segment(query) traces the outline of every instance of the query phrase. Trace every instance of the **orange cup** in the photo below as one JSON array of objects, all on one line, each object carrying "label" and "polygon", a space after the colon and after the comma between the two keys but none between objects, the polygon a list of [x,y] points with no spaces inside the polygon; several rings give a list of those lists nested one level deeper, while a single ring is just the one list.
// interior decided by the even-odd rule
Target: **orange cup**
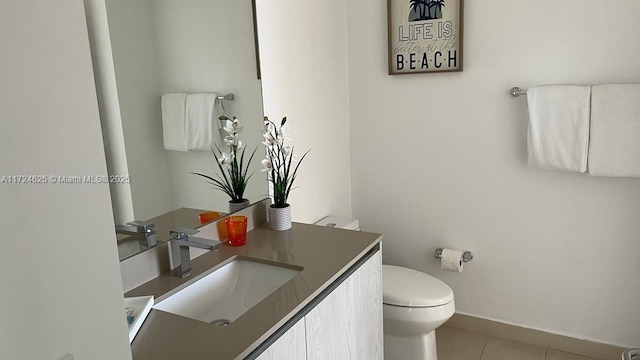
[{"label": "orange cup", "polygon": [[201,225],[207,223],[220,217],[222,214],[221,212],[213,211],[208,211],[200,214],[199,215],[199,221]]},{"label": "orange cup", "polygon": [[216,225],[220,241],[224,242],[228,240],[226,221],[220,220],[216,222]]},{"label": "orange cup", "polygon": [[231,216],[225,219],[225,220],[229,242],[230,246],[241,246],[246,243],[247,227],[247,216]]}]

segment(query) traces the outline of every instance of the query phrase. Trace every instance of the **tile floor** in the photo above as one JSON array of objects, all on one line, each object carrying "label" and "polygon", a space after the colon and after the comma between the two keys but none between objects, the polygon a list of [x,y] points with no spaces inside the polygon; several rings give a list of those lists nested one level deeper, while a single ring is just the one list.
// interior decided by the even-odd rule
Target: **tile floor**
[{"label": "tile floor", "polygon": [[523,343],[483,334],[446,326],[441,326],[436,332],[438,355],[439,360],[600,360],[594,358],[553,350],[538,346]]}]

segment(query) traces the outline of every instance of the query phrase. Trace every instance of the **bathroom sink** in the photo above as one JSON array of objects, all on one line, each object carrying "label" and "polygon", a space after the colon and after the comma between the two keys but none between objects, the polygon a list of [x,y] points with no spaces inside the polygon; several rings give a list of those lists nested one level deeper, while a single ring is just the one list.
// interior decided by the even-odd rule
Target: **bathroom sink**
[{"label": "bathroom sink", "polygon": [[193,283],[157,304],[152,308],[216,325],[228,325],[298,274],[303,269],[264,263],[242,258],[232,261]]}]

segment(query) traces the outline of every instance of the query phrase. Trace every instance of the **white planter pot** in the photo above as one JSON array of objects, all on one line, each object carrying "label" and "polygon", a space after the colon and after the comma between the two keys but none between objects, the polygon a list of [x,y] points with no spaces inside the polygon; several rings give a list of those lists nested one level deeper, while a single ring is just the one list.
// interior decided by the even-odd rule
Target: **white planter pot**
[{"label": "white planter pot", "polygon": [[240,202],[235,202],[229,201],[229,213],[233,213],[240,210],[245,208],[249,206],[250,204],[249,200],[247,199],[242,199],[242,201]]},{"label": "white planter pot", "polygon": [[291,216],[291,206],[287,204],[285,208],[275,208],[272,204],[269,208],[269,226],[271,230],[281,231],[290,229],[292,227]]}]

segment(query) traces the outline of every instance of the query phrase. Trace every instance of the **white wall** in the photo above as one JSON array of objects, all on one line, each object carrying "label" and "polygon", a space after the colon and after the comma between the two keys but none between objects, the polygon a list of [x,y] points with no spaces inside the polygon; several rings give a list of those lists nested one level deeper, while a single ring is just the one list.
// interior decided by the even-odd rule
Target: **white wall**
[{"label": "white wall", "polygon": [[[348,5],[353,215],[361,219],[361,228],[385,234],[384,261],[430,272],[452,286],[460,312],[573,336],[624,345],[639,345],[640,333],[639,287],[640,263],[640,179],[600,178],[528,168],[526,162],[527,99],[507,96],[509,87],[555,84],[640,83],[640,22],[640,2],[632,0],[611,0],[604,5],[594,0],[465,2],[464,73],[387,76],[387,32],[386,1],[349,0]],[[472,250],[476,256],[462,274],[441,272],[432,252],[439,246]],[[316,92],[330,91],[331,86],[317,87]],[[336,50],[332,55],[344,56]]]},{"label": "white wall", "polygon": [[[14,184],[0,183],[0,226],[3,232],[0,256],[0,273],[4,274],[0,300],[0,359],[58,359],[68,352],[74,353],[77,359],[131,359],[124,316],[124,304],[120,279],[108,184]],[[83,4],[82,0],[63,0],[54,2],[46,0],[1,0],[0,5],[0,48],[4,49],[0,61],[0,160],[3,175],[89,175],[106,174],[106,170]]]},{"label": "white wall", "polygon": [[310,1],[285,0],[276,2],[265,0],[257,0],[257,13],[262,71],[265,115],[276,121],[287,115],[290,133],[297,154],[301,155],[308,149],[312,150],[302,164],[295,184],[297,188],[290,195],[289,202],[292,206],[293,221],[314,222],[329,214],[347,216],[351,215],[351,187],[349,137],[349,96],[348,81],[346,4],[340,0]]}]

